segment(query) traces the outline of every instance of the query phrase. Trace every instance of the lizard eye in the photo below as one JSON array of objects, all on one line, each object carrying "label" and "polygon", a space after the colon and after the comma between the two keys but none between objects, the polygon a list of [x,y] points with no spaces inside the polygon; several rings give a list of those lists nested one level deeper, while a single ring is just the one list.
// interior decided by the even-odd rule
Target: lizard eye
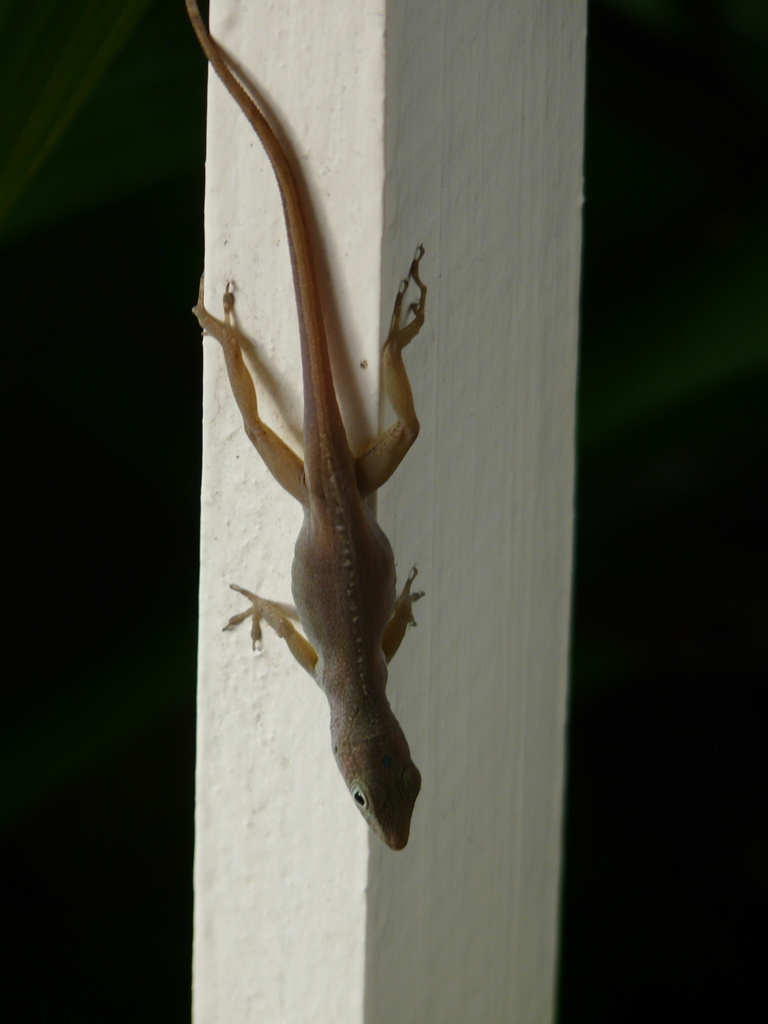
[{"label": "lizard eye", "polygon": [[367,808],[368,804],[367,798],[361,788],[356,784],[351,791],[355,802],[363,809]]}]

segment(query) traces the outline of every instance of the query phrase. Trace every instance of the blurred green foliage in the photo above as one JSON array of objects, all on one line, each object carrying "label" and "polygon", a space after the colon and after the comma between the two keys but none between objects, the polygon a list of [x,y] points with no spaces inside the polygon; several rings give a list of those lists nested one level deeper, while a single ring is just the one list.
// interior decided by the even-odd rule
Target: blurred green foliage
[{"label": "blurred green foliage", "polygon": [[5,670],[0,728],[0,865],[4,882],[0,938],[3,1017],[15,1021],[186,1021],[190,1018],[195,654],[200,447],[200,337],[191,312],[202,263],[205,68],[181,3],[164,0],[52,0],[24,5],[13,0],[0,9],[0,256],[5,292],[6,371],[1,380],[8,546],[6,560],[13,592],[5,628],[16,666]]},{"label": "blurred green foliage", "polygon": [[[179,1],[7,0],[0,8],[0,257],[3,262],[7,370],[2,380],[11,596],[6,633],[17,667],[6,671],[0,732],[0,863],[4,880],[0,985],[7,1019],[26,1021],[185,1021],[189,1018],[199,431],[199,331],[189,313],[201,264],[205,67]],[[594,0],[589,21],[577,542],[560,1014],[563,1024],[655,1018],[740,1021],[765,1016],[764,972],[768,895],[768,785],[763,736],[768,668],[765,524],[768,520],[768,4],[762,0]]]},{"label": "blurred green foliage", "polygon": [[766,457],[768,445],[768,5],[760,0],[604,0],[590,5],[588,57],[576,563],[568,791],[559,1018],[563,1023],[662,1019],[708,1021],[759,1019],[768,1013],[762,978],[768,950],[768,762],[764,756],[768,671],[768,574]]},{"label": "blurred green foliage", "polygon": [[101,79],[106,69],[123,46],[147,7],[149,0],[92,0],[68,5],[56,0],[40,0],[35,4],[17,0],[6,0],[0,11],[0,38],[2,42],[2,60],[0,64],[0,137],[3,147],[0,175],[0,225],[5,221]]}]

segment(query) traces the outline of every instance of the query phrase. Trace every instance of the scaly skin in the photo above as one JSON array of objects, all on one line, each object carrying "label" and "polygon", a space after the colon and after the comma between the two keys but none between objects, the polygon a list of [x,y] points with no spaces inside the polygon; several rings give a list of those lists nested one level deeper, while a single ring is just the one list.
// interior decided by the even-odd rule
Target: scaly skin
[{"label": "scaly skin", "polygon": [[[326,694],[330,707],[333,754],[355,803],[374,832],[392,849],[401,850],[408,840],[413,809],[422,779],[411,758],[407,741],[386,697],[387,667],[412,620],[412,603],[423,595],[411,592],[413,569],[397,601],[394,557],[390,544],[363,500],[392,475],[420,430],[401,353],[424,324],[426,289],[419,277],[420,247],[396,298],[389,336],[382,355],[384,388],[397,417],[396,424],[376,439],[357,460],[351,453],[336,399],[307,220],[291,162],[262,109],[237,78],[229,58],[207,32],[194,0],[185,0],[190,20],[208,60],[258,135],[275,172],[285,214],[299,320],[304,389],[304,462],[260,419],[254,382],[242,358],[242,335],[233,321],[234,297],[228,287],[223,299],[224,321],[212,316],[203,305],[202,284],[195,312],[203,330],[221,343],[230,382],[249,437],[274,476],[304,507],[304,520],[295,548],[291,584],[304,638],[277,604],[236,586],[252,605],[229,621],[227,629],[251,617],[254,645],[260,637],[260,621],[268,622]],[[411,322],[401,326],[403,298],[410,279],[421,291]]]}]

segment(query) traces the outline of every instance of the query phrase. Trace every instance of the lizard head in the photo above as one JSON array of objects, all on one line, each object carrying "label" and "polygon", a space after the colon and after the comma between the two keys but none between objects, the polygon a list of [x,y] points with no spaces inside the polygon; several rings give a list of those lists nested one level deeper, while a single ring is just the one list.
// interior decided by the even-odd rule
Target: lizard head
[{"label": "lizard head", "polygon": [[421,787],[421,774],[411,759],[409,747],[402,731],[396,723],[391,732],[341,747],[334,744],[334,752],[341,772],[356,805],[371,828],[387,846],[395,850],[402,850],[408,842],[413,808]]}]

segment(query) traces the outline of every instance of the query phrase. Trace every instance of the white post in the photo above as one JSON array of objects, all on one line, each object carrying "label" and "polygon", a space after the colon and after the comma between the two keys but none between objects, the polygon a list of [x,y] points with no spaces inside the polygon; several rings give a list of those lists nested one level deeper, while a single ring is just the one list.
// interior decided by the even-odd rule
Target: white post
[{"label": "white post", "polygon": [[[326,296],[346,423],[356,443],[374,432],[378,409],[378,357],[397,287],[419,242],[426,246],[427,324],[405,354],[422,429],[418,442],[378,497],[379,518],[395,549],[400,581],[415,562],[426,595],[391,669],[389,693],[423,777],[407,850],[394,854],[369,832],[352,804],[331,754],[326,701],[267,627],[260,657],[251,653],[247,626],[222,634],[222,624],[243,606],[230,581],[290,603],[290,562],[301,519],[299,507],[271,478],[243,433],[216,342],[206,340],[195,901],[194,1018],[196,1024],[542,1023],[553,1019],[571,565],[576,347],[580,239],[585,0],[493,2],[489,0],[298,0],[281,4],[211,0],[212,32],[256,81],[291,138],[314,202],[330,285]],[[238,317],[272,376],[272,389],[290,422],[290,443],[302,421],[298,337],[284,226],[274,177],[251,129],[212,75],[209,98],[206,216],[206,305],[219,312],[225,283],[234,280]],[[275,424],[273,401],[261,397],[264,416]]]}]

